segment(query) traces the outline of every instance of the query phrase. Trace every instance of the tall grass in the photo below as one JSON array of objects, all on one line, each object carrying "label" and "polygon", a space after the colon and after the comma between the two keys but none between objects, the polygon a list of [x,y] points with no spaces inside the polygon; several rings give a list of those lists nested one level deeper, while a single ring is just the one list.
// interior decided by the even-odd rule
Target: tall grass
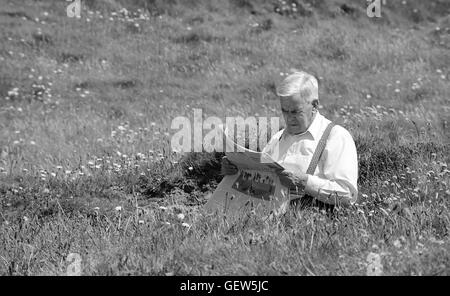
[{"label": "tall grass", "polygon": [[[385,19],[368,19],[359,1],[348,1],[345,8],[337,1],[296,1],[297,11],[289,0],[284,8],[279,1],[98,1],[86,1],[81,19],[67,19],[64,3],[57,1],[6,3],[0,9],[0,203],[0,274],[66,274],[68,253],[79,253],[83,258],[83,274],[367,274],[369,252],[381,255],[384,274],[448,274],[449,183],[448,80],[450,55],[445,34],[448,30],[447,4],[439,1],[410,1],[407,9],[394,2],[382,7]],[[192,108],[202,108],[204,116],[280,116],[278,101],[273,89],[291,68],[301,68],[319,77],[321,113],[350,130],[358,148],[360,197],[358,204],[332,218],[313,210],[266,220],[250,215],[235,221],[221,217],[209,217],[201,213],[201,207],[220,180],[220,153],[180,155],[170,150],[171,120],[178,116],[193,116]]]}]

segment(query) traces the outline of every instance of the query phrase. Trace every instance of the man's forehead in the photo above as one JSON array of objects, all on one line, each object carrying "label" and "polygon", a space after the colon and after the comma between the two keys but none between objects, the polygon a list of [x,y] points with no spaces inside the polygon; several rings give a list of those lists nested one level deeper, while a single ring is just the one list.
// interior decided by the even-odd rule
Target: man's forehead
[{"label": "man's forehead", "polygon": [[309,98],[310,96],[306,94],[303,94],[303,95],[301,93],[291,96],[284,96],[280,97],[280,101],[282,105],[303,105],[309,102]]}]

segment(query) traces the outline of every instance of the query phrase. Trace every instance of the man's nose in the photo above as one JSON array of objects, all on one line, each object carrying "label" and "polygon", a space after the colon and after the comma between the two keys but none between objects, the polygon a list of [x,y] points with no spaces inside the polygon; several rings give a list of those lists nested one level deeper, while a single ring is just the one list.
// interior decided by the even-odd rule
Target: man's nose
[{"label": "man's nose", "polygon": [[296,117],[297,116],[293,113],[289,113],[287,114],[289,119],[295,119]]}]

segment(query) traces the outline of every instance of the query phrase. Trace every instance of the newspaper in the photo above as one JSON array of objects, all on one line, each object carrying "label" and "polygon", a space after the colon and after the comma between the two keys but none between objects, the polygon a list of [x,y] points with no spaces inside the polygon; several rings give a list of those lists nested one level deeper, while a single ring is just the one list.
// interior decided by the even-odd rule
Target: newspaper
[{"label": "newspaper", "polygon": [[237,143],[232,139],[228,137],[227,129],[222,134],[225,140],[226,147],[226,151],[234,151],[225,153],[228,159],[240,169],[249,169],[261,171],[271,171],[275,172],[285,169],[273,159],[271,157],[269,154],[263,152],[259,152],[248,149]]},{"label": "newspaper", "polygon": [[224,134],[226,145],[228,151],[240,151],[238,152],[225,152],[227,157],[238,169],[238,173],[234,175],[229,175],[225,176],[205,206],[205,209],[210,212],[218,210],[222,211],[227,214],[235,214],[250,209],[255,209],[264,214],[280,211],[284,211],[289,200],[289,191],[285,186],[281,184],[276,171],[285,170],[282,166],[270,157],[267,153],[254,151],[241,146],[227,136],[226,130]]}]

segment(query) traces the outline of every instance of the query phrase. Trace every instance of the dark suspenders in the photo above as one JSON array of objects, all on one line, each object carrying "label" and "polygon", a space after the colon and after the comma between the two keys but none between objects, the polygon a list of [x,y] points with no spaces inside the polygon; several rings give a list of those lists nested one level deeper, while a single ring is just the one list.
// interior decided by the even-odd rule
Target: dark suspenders
[{"label": "dark suspenders", "polygon": [[324,132],[317,146],[310,163],[308,168],[306,172],[306,174],[314,175],[314,173],[321,157],[323,153],[323,151],[326,145],[327,140],[331,131],[331,129],[336,125],[332,122],[330,122]]}]

